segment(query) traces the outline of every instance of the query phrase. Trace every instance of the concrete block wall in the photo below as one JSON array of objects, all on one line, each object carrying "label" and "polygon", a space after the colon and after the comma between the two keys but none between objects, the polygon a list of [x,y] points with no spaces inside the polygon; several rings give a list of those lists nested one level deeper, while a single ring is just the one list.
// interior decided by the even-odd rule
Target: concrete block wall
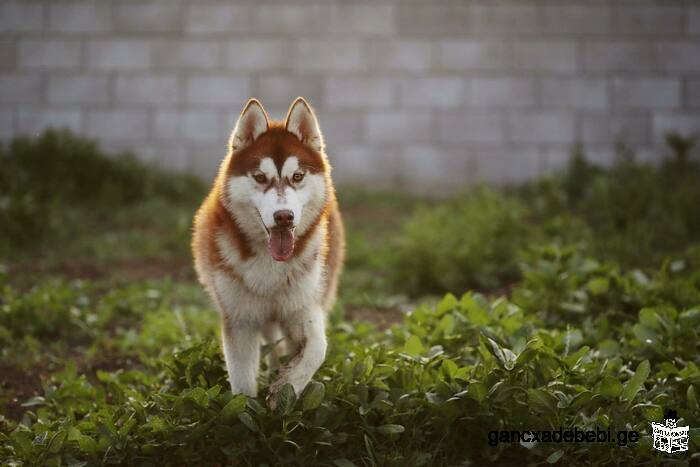
[{"label": "concrete block wall", "polygon": [[700,132],[700,3],[689,0],[434,0],[288,0],[0,0],[0,138],[37,133],[47,127],[64,127],[98,140],[109,149],[128,149],[163,166],[211,176],[225,152],[227,136],[247,98],[257,96],[272,115],[282,117],[294,96],[305,95],[317,110],[338,181],[438,192],[481,181],[501,183],[526,179],[564,166],[573,143],[580,142],[595,161],[611,162],[617,142],[624,142],[646,159],[662,156],[664,134],[674,129],[686,134]]}]

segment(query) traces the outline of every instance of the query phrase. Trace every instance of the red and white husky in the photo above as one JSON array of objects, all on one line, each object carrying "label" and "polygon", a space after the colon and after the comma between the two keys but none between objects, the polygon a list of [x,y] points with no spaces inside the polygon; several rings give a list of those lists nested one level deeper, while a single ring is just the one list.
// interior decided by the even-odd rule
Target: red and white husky
[{"label": "red and white husky", "polygon": [[288,382],[299,395],[324,360],[326,350],[325,323],[327,312],[333,304],[344,255],[344,232],[319,125],[313,111],[303,98],[298,98],[290,107],[285,121],[270,121],[261,104],[253,98],[247,103],[231,135],[228,154],[221,165],[212,189],[195,216],[192,247],[197,275],[221,314],[223,348],[232,391],[253,396],[257,393],[257,374],[259,369],[261,336],[269,343],[276,343],[282,336],[293,356],[269,388],[272,396]]}]

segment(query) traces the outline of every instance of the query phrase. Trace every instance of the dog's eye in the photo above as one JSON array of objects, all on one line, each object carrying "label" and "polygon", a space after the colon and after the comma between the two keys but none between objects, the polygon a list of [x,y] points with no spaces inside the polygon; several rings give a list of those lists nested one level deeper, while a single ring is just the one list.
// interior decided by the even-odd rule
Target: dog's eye
[{"label": "dog's eye", "polygon": [[254,175],[254,177],[255,181],[261,184],[262,184],[267,182],[267,178],[264,174],[260,173],[258,173]]},{"label": "dog's eye", "polygon": [[302,181],[304,177],[304,173],[302,172],[297,172],[293,174],[292,180],[297,183],[301,182]]}]

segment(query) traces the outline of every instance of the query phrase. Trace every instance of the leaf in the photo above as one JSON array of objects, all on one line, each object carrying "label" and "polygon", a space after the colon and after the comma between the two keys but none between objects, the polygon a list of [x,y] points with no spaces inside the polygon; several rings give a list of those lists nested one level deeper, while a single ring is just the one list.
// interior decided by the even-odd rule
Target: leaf
[{"label": "leaf", "polygon": [[303,395],[302,404],[302,410],[306,411],[317,408],[323,401],[325,394],[325,386],[320,382],[315,381],[311,381],[305,390]]},{"label": "leaf", "polygon": [[467,317],[470,323],[477,325],[485,325],[489,323],[490,319],[488,312],[480,306],[469,293],[463,295],[460,304],[462,309],[466,311]]},{"label": "leaf", "polygon": [[422,354],[425,350],[425,349],[419,337],[414,335],[411,335],[405,344],[402,351],[407,354],[414,357]]},{"label": "leaf", "polygon": [[393,434],[398,434],[402,433],[406,430],[402,425],[394,424],[387,424],[374,428],[379,433],[388,435]]},{"label": "leaf", "polygon": [[688,408],[692,411],[696,411],[700,410],[700,405],[699,405],[695,390],[693,384],[689,385],[687,390]]},{"label": "leaf", "polygon": [[434,312],[438,317],[458,307],[458,302],[456,298],[452,293],[447,293],[443,298],[437,305]]},{"label": "leaf", "polygon": [[441,367],[442,374],[451,380],[455,377],[459,369],[456,363],[448,359],[443,360]]},{"label": "leaf", "polygon": [[220,414],[223,419],[227,421],[231,420],[235,417],[241,413],[245,411],[247,400],[246,396],[240,394],[233,397],[221,410]]},{"label": "leaf", "polygon": [[606,376],[601,380],[599,390],[599,394],[605,397],[612,398],[616,398],[620,396],[623,391],[623,386],[621,382],[617,379],[610,376]]},{"label": "leaf", "polygon": [[238,419],[249,429],[254,432],[258,432],[259,428],[257,424],[253,419],[250,414],[246,413],[248,412],[244,412],[238,415]]},{"label": "leaf", "polygon": [[531,408],[540,413],[549,415],[555,412],[557,400],[552,394],[542,389],[528,389],[528,403]]},{"label": "leaf", "polygon": [[694,309],[687,310],[681,313],[679,317],[679,323],[683,329],[695,329],[700,326],[700,308],[692,308]]},{"label": "leaf", "polygon": [[493,355],[495,356],[504,368],[508,371],[513,369],[517,360],[517,355],[512,352],[511,350],[500,346],[497,342],[490,338],[487,338]]},{"label": "leaf", "polygon": [[622,394],[624,399],[631,402],[639,391],[644,387],[644,383],[649,376],[650,372],[650,364],[648,360],[643,360],[638,366],[634,374],[626,383]]},{"label": "leaf", "polygon": [[551,454],[547,457],[547,462],[550,464],[554,464],[558,462],[563,456],[565,451],[561,450],[557,450]]},{"label": "leaf", "polygon": [[278,393],[274,395],[277,403],[276,411],[282,414],[287,414],[291,413],[296,402],[296,397],[295,392],[293,386],[289,383],[285,383],[282,387]]},{"label": "leaf", "polygon": [[601,295],[607,292],[609,288],[609,279],[606,277],[595,277],[590,280],[587,285],[588,290],[594,295]]},{"label": "leaf", "polygon": [[480,403],[484,400],[488,392],[487,386],[483,383],[480,382],[470,383],[467,390],[467,395],[473,399]]}]

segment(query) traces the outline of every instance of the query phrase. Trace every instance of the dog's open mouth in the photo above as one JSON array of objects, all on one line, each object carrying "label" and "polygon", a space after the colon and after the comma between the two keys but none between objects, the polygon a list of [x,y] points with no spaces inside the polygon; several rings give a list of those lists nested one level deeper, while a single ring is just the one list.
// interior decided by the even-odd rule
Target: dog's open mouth
[{"label": "dog's open mouth", "polygon": [[268,249],[273,259],[277,261],[287,261],[293,256],[295,237],[294,228],[289,229],[274,227],[268,231]]}]

